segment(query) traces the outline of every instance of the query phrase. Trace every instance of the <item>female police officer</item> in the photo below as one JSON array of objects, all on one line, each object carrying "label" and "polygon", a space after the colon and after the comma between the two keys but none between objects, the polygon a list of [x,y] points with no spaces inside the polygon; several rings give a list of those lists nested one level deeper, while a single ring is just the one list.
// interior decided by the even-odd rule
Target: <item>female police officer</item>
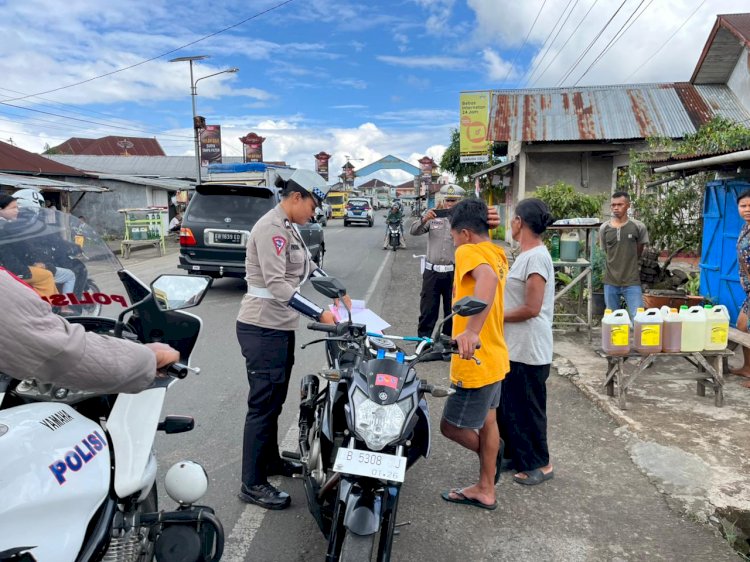
[{"label": "female police officer", "polygon": [[244,431],[241,500],[269,509],[285,509],[290,503],[289,495],[268,483],[267,477],[276,474],[290,476],[301,467],[283,459],[279,456],[277,423],[286,396],[294,359],[295,331],[300,313],[321,322],[334,323],[332,312],[324,310],[300,294],[300,286],[308,277],[325,275],[312,261],[305,245],[294,224],[305,224],[314,216],[315,208],[321,204],[328,189],[324,179],[312,171],[296,170],[288,180],[277,180],[276,185],[281,188],[281,202],[259,219],[251,231],[246,250],[246,278],[248,290],[242,301],[237,323],[237,336],[245,359],[250,390]]}]

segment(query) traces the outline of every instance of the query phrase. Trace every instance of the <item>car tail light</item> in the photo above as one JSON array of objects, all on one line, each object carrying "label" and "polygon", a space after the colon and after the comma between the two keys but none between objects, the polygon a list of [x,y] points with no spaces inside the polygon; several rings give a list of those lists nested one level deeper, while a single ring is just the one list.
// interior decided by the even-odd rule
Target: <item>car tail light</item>
[{"label": "car tail light", "polygon": [[370,206],[369,205],[365,205],[364,208],[364,210],[370,210]]},{"label": "car tail light", "polygon": [[346,207],[347,211],[348,210],[352,209],[352,205],[351,204],[347,204]]},{"label": "car tail light", "polygon": [[190,228],[183,227],[180,229],[180,233],[179,237],[181,246],[193,246],[198,244]]}]

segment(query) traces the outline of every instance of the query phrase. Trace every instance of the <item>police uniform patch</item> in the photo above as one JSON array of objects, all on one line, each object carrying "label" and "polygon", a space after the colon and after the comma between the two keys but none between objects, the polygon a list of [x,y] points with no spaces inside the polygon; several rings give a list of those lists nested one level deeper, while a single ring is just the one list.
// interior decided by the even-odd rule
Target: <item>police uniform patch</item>
[{"label": "police uniform patch", "polygon": [[283,236],[274,236],[272,239],[277,255],[280,255],[286,246],[287,242]]}]

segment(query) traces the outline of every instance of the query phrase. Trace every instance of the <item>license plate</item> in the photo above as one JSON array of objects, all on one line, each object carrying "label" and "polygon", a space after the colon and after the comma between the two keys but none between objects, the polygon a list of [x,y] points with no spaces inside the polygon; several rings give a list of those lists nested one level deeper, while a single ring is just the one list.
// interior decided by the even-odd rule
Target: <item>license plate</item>
[{"label": "license plate", "polygon": [[241,233],[231,233],[214,232],[213,235],[213,239],[215,243],[219,243],[242,244],[242,237]]},{"label": "license plate", "polygon": [[404,482],[407,458],[404,457],[369,451],[359,450],[340,447],[337,452],[336,460],[333,466],[333,471],[391,481]]}]

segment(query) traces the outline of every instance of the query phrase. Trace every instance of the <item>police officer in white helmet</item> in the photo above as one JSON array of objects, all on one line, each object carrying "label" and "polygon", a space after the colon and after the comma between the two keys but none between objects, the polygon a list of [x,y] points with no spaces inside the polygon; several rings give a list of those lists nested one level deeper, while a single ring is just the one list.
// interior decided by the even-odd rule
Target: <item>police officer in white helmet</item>
[{"label": "police officer in white helmet", "polygon": [[313,261],[295,225],[308,223],[328,192],[328,186],[321,176],[312,171],[296,170],[287,181],[279,179],[276,184],[281,190],[281,202],[255,223],[248,240],[246,255],[246,278],[248,290],[242,301],[237,321],[237,335],[245,361],[250,388],[244,434],[241,490],[238,496],[244,501],[268,509],[284,509],[291,503],[289,495],[270,484],[267,477],[274,475],[290,476],[302,470],[300,465],[280,458],[278,446],[278,418],[285,400],[294,359],[295,331],[301,313],[319,322],[334,324],[334,316],[301,295],[300,286],[311,276],[326,276]]}]

